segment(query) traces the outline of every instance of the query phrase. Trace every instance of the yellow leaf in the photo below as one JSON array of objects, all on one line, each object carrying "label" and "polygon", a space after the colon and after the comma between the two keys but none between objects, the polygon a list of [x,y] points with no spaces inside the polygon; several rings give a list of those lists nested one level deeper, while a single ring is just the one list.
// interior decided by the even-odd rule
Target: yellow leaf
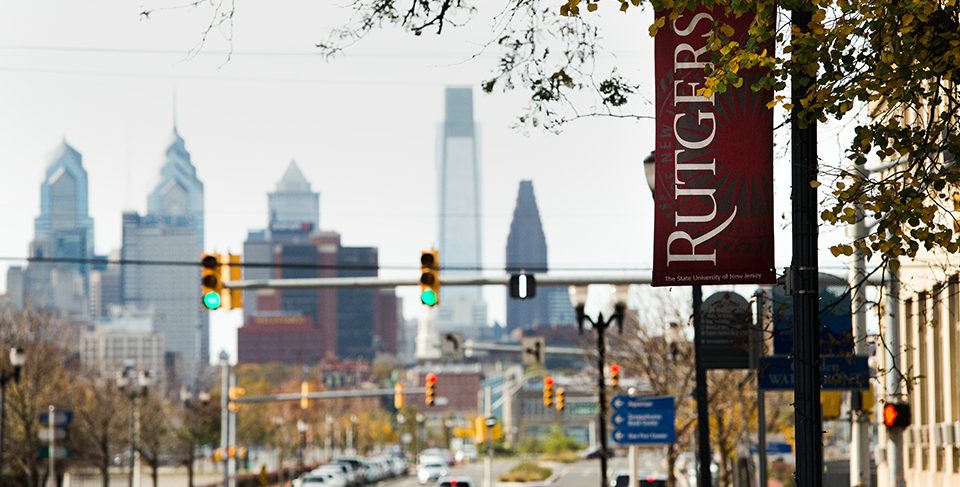
[{"label": "yellow leaf", "polygon": [[815,180],[811,180],[810,183],[809,183],[812,188],[817,188],[822,185],[821,184],[819,181]]},{"label": "yellow leaf", "polygon": [[735,32],[732,26],[725,24],[720,28],[721,33],[728,37],[732,37],[735,33]]},{"label": "yellow leaf", "polygon": [[903,15],[902,19],[903,21],[903,25],[906,26],[910,25],[913,21],[915,16],[909,13],[908,13]]},{"label": "yellow leaf", "polygon": [[597,10],[598,6],[598,4],[594,2],[595,3],[588,3],[587,8],[587,9],[589,12],[593,12]]}]

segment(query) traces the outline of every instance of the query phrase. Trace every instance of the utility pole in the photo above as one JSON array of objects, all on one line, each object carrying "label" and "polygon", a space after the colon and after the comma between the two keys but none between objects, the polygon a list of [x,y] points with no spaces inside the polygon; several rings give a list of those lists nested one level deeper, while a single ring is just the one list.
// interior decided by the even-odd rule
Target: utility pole
[{"label": "utility pole", "polygon": [[[822,421],[819,401],[820,385],[820,365],[818,299],[818,254],[817,191],[813,182],[817,180],[817,119],[812,116],[801,122],[802,101],[815,82],[802,66],[794,66],[791,75],[791,135],[793,259],[790,275],[793,298],[796,452],[796,481],[798,487],[821,487],[823,474]],[[812,15],[809,5],[803,4],[791,11],[792,26],[803,35],[809,34]]]},{"label": "utility pole", "polygon": [[[871,487],[870,454],[871,419],[861,398],[858,402],[851,399],[851,404],[860,404],[859,410],[851,409],[850,481],[851,487]],[[866,271],[865,255],[857,247],[849,263],[848,278],[851,294],[854,355],[863,356],[868,354],[867,345],[866,312],[863,288]],[[856,222],[849,228],[855,241],[867,238],[867,227],[864,219],[863,205],[857,204]],[[855,390],[851,394],[862,394],[861,391]]]},{"label": "utility pole", "polygon": [[221,351],[219,355],[219,363],[221,367],[221,448],[224,453],[223,468],[223,487],[229,487],[229,474],[228,461],[226,453],[229,446],[229,411],[228,407],[229,403],[229,378],[230,374],[229,367],[229,356],[226,351]]},{"label": "utility pole", "polygon": [[[900,355],[901,350],[900,329],[900,307],[898,261],[891,260],[886,271],[889,277],[883,301],[885,309],[884,331],[885,347],[885,404],[900,402],[902,398],[901,390]],[[902,487],[906,485],[904,476],[903,457],[903,428],[887,428],[886,457],[888,471],[889,487]]]},{"label": "utility pole", "polygon": [[701,285],[693,285],[692,290],[692,299],[694,332],[695,388],[695,397],[697,404],[697,427],[698,437],[699,485],[703,487],[709,487],[713,486],[711,469],[712,463],[710,445],[707,372],[702,363],[702,332],[701,327],[702,289]]}]

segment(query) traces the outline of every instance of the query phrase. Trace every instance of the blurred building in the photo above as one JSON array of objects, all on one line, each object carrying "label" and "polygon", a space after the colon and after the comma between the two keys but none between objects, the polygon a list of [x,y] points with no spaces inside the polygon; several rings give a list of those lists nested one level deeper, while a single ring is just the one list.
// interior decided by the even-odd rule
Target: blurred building
[{"label": "blurred building", "polygon": [[[508,273],[513,274],[523,271],[533,273],[546,273],[548,269],[548,253],[546,240],[540,216],[532,181],[520,181],[516,204],[506,246],[506,265]],[[568,297],[567,288],[552,286],[538,288],[535,297],[523,300],[511,299],[507,289],[507,324],[509,329],[528,328],[538,325],[565,324],[571,325],[575,323],[574,311]]]},{"label": "blurred building", "polygon": [[[273,360],[311,364],[327,359],[351,359],[372,360],[377,353],[396,354],[399,323],[398,302],[393,290],[381,290],[369,288],[329,289],[295,289],[246,291],[244,301],[244,325],[239,331],[240,340],[247,343],[262,331],[260,318],[271,319],[287,317],[304,319],[288,333],[302,335],[309,353],[280,354]],[[276,263],[277,267],[247,267],[244,275],[245,279],[377,276],[378,252],[374,247],[343,247],[339,233],[318,230],[315,226],[319,219],[319,195],[312,190],[296,163],[291,163],[277,185],[277,190],[269,195],[270,225],[266,230],[250,231],[244,245],[245,262]],[[248,355],[240,350],[240,361],[255,360],[248,347]],[[256,361],[270,361],[265,352],[259,352]],[[296,209],[298,200],[306,205]],[[313,328],[308,333],[303,327]]]},{"label": "blurred building", "polygon": [[[478,276],[482,265],[481,178],[478,141],[473,113],[472,87],[447,87],[445,93],[445,118],[440,127],[438,142],[438,243],[444,276]],[[487,326],[487,310],[481,287],[445,287],[443,291],[437,313],[437,324],[439,332],[456,331],[472,337]]]},{"label": "blurred building", "polygon": [[121,370],[128,361],[132,361],[139,370],[148,370],[162,387],[166,386],[167,371],[164,338],[163,334],[154,331],[153,311],[114,307],[109,317],[96,325],[95,329],[81,334],[79,338],[80,356],[81,365],[85,368],[97,372],[100,377],[111,379]]},{"label": "blurred building", "polygon": [[34,258],[64,259],[60,262],[33,262],[23,270],[12,268],[8,275],[15,283],[10,291],[12,303],[57,311],[63,317],[85,317],[89,315],[89,305],[87,297],[89,272],[94,254],[94,225],[88,210],[88,191],[87,174],[82,164],[82,155],[64,140],[51,154],[41,188],[41,205],[40,214],[35,221],[35,235],[29,249],[29,255]]},{"label": "blurred building", "polygon": [[[95,320],[106,318],[109,314],[112,307],[123,305],[122,282],[122,273],[120,265],[114,263],[97,266],[90,273],[89,295],[91,316]],[[119,260],[122,254],[118,250],[110,255],[110,260]]]},{"label": "blurred building", "polygon": [[471,417],[477,414],[477,395],[483,380],[483,372],[480,364],[426,364],[407,369],[407,384],[413,387],[424,387],[426,374],[433,373],[437,375],[437,401],[434,407],[425,406],[423,395],[407,395],[407,404],[414,406],[422,413],[434,416],[443,416],[450,414],[462,417]]},{"label": "blurred building", "polygon": [[272,316],[264,314],[250,317],[238,331],[238,362],[243,363],[261,363],[278,362],[288,364],[307,364],[318,363],[327,356],[327,351],[317,345],[325,342],[322,329],[315,326],[310,316],[277,314]]},{"label": "blurred building", "polygon": [[[175,128],[161,168],[159,179],[148,198],[148,212],[144,216],[130,211],[123,214],[122,259],[127,260],[197,262],[203,251],[203,184],[198,178],[183,139]],[[121,272],[122,298],[126,305],[154,311],[154,331],[163,334],[166,351],[176,353],[182,362],[184,376],[190,380],[209,360],[209,318],[201,308],[200,297],[199,269],[193,266],[173,265],[123,265]]]}]

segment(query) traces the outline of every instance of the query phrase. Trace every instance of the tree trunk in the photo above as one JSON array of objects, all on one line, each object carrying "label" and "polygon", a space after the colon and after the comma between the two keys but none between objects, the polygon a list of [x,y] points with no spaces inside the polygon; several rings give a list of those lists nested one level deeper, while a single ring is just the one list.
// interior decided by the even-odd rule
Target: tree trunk
[{"label": "tree trunk", "polygon": [[676,487],[677,481],[675,473],[675,469],[677,457],[677,450],[675,444],[670,444],[667,449],[667,487]]},{"label": "tree trunk", "polygon": [[188,487],[194,487],[194,473],[193,450],[191,447],[190,457],[185,463],[187,471],[188,481]]},{"label": "tree trunk", "polygon": [[158,481],[159,456],[148,462],[150,466],[151,470],[151,475],[152,485],[155,487],[159,486]]}]

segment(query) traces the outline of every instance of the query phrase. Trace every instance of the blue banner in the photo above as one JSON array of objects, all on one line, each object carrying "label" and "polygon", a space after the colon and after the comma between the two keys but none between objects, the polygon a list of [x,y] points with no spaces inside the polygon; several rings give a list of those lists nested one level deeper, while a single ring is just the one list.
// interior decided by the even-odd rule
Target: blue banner
[{"label": "blue banner", "polygon": [[[825,390],[862,390],[868,388],[870,376],[867,356],[821,356],[821,388]],[[793,361],[792,357],[773,356],[759,358],[758,379],[759,387],[764,390],[794,390],[794,378]]]},{"label": "blue banner", "polygon": [[611,403],[613,407],[613,413],[611,421],[615,429],[612,435],[614,441],[624,444],[663,444],[675,442],[675,401],[673,396],[644,397],[616,396]]}]

